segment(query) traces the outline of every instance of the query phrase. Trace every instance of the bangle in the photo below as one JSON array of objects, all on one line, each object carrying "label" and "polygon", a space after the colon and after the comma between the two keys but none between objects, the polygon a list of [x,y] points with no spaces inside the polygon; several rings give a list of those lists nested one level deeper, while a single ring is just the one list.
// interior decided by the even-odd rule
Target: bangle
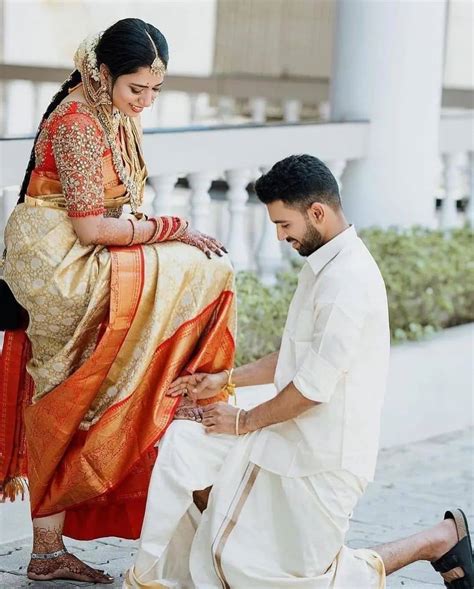
[{"label": "bangle", "polygon": [[241,407],[236,414],[235,427],[235,435],[238,436],[240,435],[239,430],[239,421],[241,413],[243,410]]},{"label": "bangle", "polygon": [[125,245],[129,246],[133,245],[133,244],[135,237],[135,225],[132,219],[131,220],[130,218],[126,220],[129,221],[131,225],[132,229],[132,235],[130,241]]},{"label": "bangle", "polygon": [[236,387],[235,383],[232,382],[232,378],[234,370],[234,367],[229,370],[225,369],[224,371],[227,375],[228,376],[228,380],[226,384],[223,388],[224,392],[225,390],[229,396],[233,396],[234,398],[234,405],[238,404],[237,403],[236,394]]},{"label": "bangle", "polygon": [[157,238],[159,233],[161,232],[162,226],[161,219],[160,221],[154,217],[149,217],[146,221],[151,221],[154,225],[154,231],[151,238],[144,243],[147,244],[152,244],[157,242],[158,240]]}]

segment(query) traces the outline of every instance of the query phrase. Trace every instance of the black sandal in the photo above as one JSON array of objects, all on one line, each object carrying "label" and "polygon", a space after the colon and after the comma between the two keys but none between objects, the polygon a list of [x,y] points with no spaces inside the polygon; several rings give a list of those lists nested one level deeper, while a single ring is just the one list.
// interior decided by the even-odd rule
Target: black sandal
[{"label": "black sandal", "polygon": [[445,581],[445,586],[449,589],[474,589],[474,565],[471,541],[467,519],[464,513],[461,509],[456,509],[445,513],[444,519],[453,519],[455,523],[459,540],[455,546],[445,554],[437,560],[431,563],[434,569],[440,573],[446,573],[458,567],[462,569],[464,573],[463,577],[449,582]]}]

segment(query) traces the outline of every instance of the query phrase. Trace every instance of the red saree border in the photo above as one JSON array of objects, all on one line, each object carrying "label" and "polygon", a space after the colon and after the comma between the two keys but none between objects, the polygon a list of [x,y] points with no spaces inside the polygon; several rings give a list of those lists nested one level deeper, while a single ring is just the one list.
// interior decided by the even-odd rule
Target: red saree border
[{"label": "red saree border", "polygon": [[24,330],[5,331],[2,353],[0,359],[0,500],[14,500],[17,494],[24,495],[26,488],[27,465],[25,433],[23,419],[24,408],[29,404],[33,390],[33,383],[25,368],[31,353],[31,346]]}]

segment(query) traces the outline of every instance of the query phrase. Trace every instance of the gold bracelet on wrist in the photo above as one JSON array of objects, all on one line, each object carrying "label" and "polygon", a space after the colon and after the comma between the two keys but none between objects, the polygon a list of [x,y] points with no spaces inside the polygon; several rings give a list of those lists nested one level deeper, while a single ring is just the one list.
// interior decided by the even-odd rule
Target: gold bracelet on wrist
[{"label": "gold bracelet on wrist", "polygon": [[236,394],[236,386],[234,382],[232,382],[232,378],[234,370],[234,368],[229,369],[231,370],[225,369],[224,371],[228,377],[228,380],[226,384],[223,388],[228,394],[229,396],[233,396],[234,400],[234,405],[238,404],[237,403]]},{"label": "gold bracelet on wrist", "polygon": [[240,416],[243,410],[241,407],[236,414],[235,427],[235,435],[238,436],[240,435],[239,428],[239,422]]}]

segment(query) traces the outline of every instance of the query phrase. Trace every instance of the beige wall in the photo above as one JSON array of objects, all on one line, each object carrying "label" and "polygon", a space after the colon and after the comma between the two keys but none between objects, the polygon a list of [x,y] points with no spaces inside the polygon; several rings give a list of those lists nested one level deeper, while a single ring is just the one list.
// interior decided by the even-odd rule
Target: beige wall
[{"label": "beige wall", "polygon": [[[215,72],[230,74],[242,73],[260,75],[330,77],[333,40],[333,24],[336,0],[218,0],[215,64]],[[473,54],[474,0],[449,0],[448,11],[444,86],[448,88],[474,88]],[[380,0],[364,0],[369,3]]]},{"label": "beige wall", "polygon": [[333,0],[218,0],[215,64],[215,72],[220,73],[244,73],[257,75],[327,77],[331,67],[333,6]]}]

